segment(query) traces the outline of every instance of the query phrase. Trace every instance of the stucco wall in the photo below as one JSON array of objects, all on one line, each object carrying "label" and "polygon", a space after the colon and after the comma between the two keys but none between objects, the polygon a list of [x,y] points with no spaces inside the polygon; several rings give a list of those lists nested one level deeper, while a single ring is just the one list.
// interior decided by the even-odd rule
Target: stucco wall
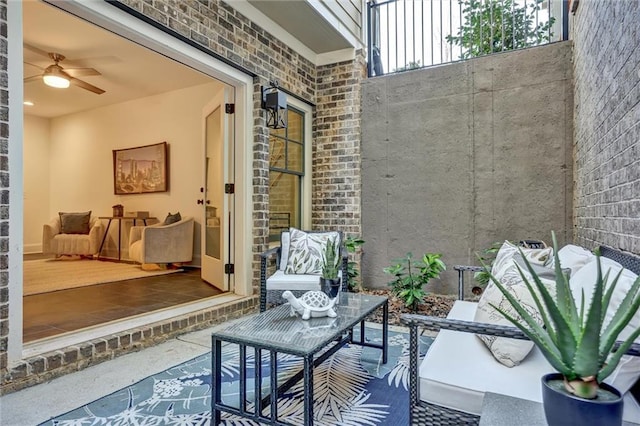
[{"label": "stucco wall", "polygon": [[640,19],[640,3],[636,1],[623,1],[591,0],[580,3],[573,20],[575,95],[574,119],[575,123],[575,174],[576,188],[575,211],[575,239],[577,243],[589,247],[605,244],[640,254],[640,30],[638,26]]},{"label": "stucco wall", "polygon": [[454,264],[477,264],[475,254],[496,241],[540,238],[550,242],[551,230],[555,231],[561,243],[570,239],[572,230],[572,93],[571,44],[566,42],[475,59],[465,62],[370,79],[363,82],[362,143],[362,223],[364,241],[363,274],[365,286],[384,287],[390,279],[381,270],[395,259],[411,251],[417,257],[426,252],[441,252],[449,270],[430,290],[454,294],[457,283],[453,268]]}]

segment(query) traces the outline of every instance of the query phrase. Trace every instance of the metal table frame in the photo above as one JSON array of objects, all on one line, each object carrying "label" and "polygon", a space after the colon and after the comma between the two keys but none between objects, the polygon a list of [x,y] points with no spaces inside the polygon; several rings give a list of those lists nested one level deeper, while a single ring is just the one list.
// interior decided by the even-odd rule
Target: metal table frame
[{"label": "metal table frame", "polygon": [[[288,347],[277,347],[266,342],[253,341],[249,336],[234,336],[225,323],[212,333],[212,425],[219,425],[223,411],[263,423],[275,425],[289,424],[278,420],[277,398],[302,379],[304,384],[304,425],[313,425],[313,403],[314,399],[313,380],[313,369],[327,359],[346,344],[350,343],[382,350],[382,360],[386,365],[388,354],[388,301],[386,297],[376,296],[364,296],[352,293],[342,293],[337,316],[345,313],[350,307],[349,303],[365,297],[374,301],[370,307],[360,312],[335,329],[333,333],[327,334],[326,339],[310,350],[304,350],[292,345]],[[222,380],[221,372],[222,362],[222,342],[239,344],[239,403],[237,408],[223,403],[221,394]],[[290,309],[289,304],[285,304],[262,313],[231,322],[236,326],[252,321],[264,324],[261,333],[282,324],[282,315],[288,315]],[[303,359],[303,369],[278,386],[277,381],[277,353],[284,353],[299,356]],[[382,345],[366,342],[364,320],[371,312],[383,307]],[[247,374],[247,348],[252,348],[255,352],[254,364],[255,372],[254,388],[255,402],[254,410],[247,411],[247,388],[246,384]],[[262,396],[262,350],[269,351],[270,381],[270,394]],[[353,329],[360,322],[360,339],[354,339]],[[329,345],[332,346],[315,359],[315,355]],[[270,407],[270,413],[268,417],[262,414],[266,407]],[[273,321],[274,315],[280,315],[279,321]],[[291,318],[291,321],[304,321],[299,318]]]}]

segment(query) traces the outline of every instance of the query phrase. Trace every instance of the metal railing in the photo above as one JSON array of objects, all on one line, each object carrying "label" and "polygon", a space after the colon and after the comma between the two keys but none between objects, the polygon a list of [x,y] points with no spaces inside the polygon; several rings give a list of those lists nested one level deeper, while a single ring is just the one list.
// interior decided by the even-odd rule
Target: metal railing
[{"label": "metal railing", "polygon": [[381,2],[372,1],[368,2],[368,76],[380,75],[452,62],[493,53],[540,45],[568,39],[568,0],[392,0]]}]

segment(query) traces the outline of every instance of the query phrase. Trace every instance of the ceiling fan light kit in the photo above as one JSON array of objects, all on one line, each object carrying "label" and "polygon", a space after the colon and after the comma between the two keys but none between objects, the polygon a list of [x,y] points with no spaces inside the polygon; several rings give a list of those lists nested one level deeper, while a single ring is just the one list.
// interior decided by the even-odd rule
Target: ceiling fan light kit
[{"label": "ceiling fan light kit", "polygon": [[42,77],[45,84],[51,87],[58,88],[68,88],[70,85],[70,79],[66,76],[64,72],[58,69],[54,68],[50,70],[48,69]]},{"label": "ceiling fan light kit", "polygon": [[[37,80],[41,77],[43,82],[48,86],[55,88],[68,88],[71,84],[99,95],[106,92],[104,90],[76,77],[81,76],[98,76],[102,74],[93,68],[64,68],[58,64],[65,59],[65,56],[54,52],[50,52],[46,54],[55,62],[44,69],[43,74],[25,78],[24,83]],[[39,68],[39,65],[29,64]]]}]

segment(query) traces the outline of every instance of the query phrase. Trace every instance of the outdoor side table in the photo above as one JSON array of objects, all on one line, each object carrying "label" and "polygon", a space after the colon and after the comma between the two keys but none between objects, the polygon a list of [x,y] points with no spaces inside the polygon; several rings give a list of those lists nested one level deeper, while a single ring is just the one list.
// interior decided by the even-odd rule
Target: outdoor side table
[{"label": "outdoor side table", "polygon": [[[322,363],[347,343],[382,349],[382,362],[387,363],[388,339],[388,301],[386,297],[351,293],[341,293],[336,318],[314,318],[303,320],[297,316],[291,316],[289,303],[266,311],[221,324],[212,330],[212,425],[219,425],[222,411],[254,420],[261,423],[283,425],[288,423],[278,420],[277,398],[302,379],[304,384],[304,424],[309,426],[313,424],[313,369]],[[239,396],[238,407],[223,403],[221,394],[222,380],[222,342],[239,344]],[[278,385],[277,358],[278,353],[294,355],[303,358],[303,369]],[[364,319],[378,308],[383,308],[382,345],[365,341]],[[255,376],[254,385],[255,406],[253,410],[247,410],[247,348],[255,350],[254,365]],[[269,351],[269,377],[263,377],[262,366],[262,351]],[[262,379],[269,379],[270,391],[268,395],[262,396]],[[360,339],[354,340],[353,329],[360,322]],[[268,406],[270,410],[268,416],[262,413]]]}]

